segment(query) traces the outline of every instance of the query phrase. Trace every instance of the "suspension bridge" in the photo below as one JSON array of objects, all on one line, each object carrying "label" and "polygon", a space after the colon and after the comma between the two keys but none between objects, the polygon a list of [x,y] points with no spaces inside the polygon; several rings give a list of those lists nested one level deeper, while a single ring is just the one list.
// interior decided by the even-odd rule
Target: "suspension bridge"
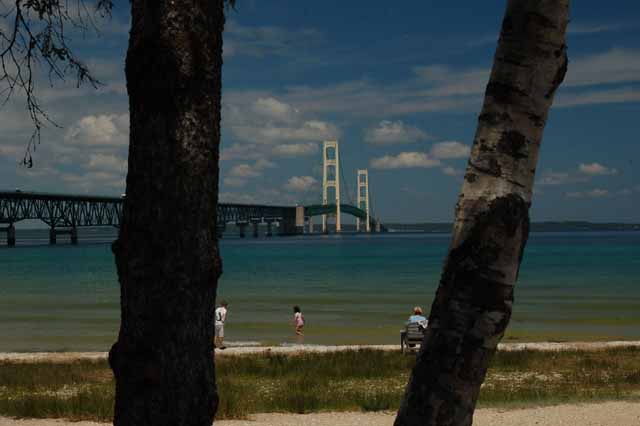
[{"label": "suspension bridge", "polygon": [[[265,236],[273,236],[273,226],[277,226],[278,235],[314,234],[313,217],[322,216],[322,233],[329,233],[329,221],[335,219],[335,232],[342,232],[341,214],[346,214],[356,217],[356,231],[367,232],[379,232],[383,229],[379,221],[373,217],[370,201],[368,171],[364,169],[357,170],[357,205],[353,205],[348,186],[344,185],[348,203],[341,203],[341,166],[339,158],[338,141],[325,141],[323,145],[323,171],[322,202],[308,205],[286,206],[230,203],[218,203],[216,221],[220,237],[230,223],[235,226],[241,237],[246,237],[246,227],[252,226],[254,237],[258,237],[260,224],[266,227]],[[78,228],[107,226],[119,228],[122,221],[124,197],[115,197],[24,192],[17,191],[0,191],[0,235],[5,234],[7,246],[15,246],[17,238],[15,224],[25,220],[40,220],[49,227],[49,244],[56,244],[59,235],[68,235],[72,244],[78,244]]]}]

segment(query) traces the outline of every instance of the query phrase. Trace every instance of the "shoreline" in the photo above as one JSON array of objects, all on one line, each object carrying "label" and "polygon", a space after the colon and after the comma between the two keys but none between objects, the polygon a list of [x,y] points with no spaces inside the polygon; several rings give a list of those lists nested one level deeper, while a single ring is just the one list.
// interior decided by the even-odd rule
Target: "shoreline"
[{"label": "shoreline", "polygon": [[[285,346],[231,346],[224,350],[216,349],[216,356],[232,356],[270,354],[285,354],[292,355],[310,353],[325,353],[363,350],[400,351],[399,345],[289,345]],[[575,342],[558,342],[502,343],[498,344],[498,351],[521,351],[525,350],[546,351],[565,351],[569,350],[590,351],[603,350],[613,348],[640,347],[640,341],[611,341],[591,342],[577,341]],[[56,363],[65,363],[79,361],[99,361],[106,360],[109,352],[0,352],[0,362],[31,363],[45,362]]]}]

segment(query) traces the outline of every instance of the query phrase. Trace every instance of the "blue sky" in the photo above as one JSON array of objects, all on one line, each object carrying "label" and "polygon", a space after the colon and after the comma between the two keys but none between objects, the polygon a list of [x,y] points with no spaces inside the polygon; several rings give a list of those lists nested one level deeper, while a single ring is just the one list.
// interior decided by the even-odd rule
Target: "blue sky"
[{"label": "blue sky", "polygon": [[[329,1],[239,0],[237,10],[229,13],[225,34],[221,184],[221,200],[283,204],[319,202],[321,193],[321,140],[335,138],[340,141],[343,170],[351,195],[355,196],[356,168],[369,168],[374,213],[386,221],[451,221],[491,64],[504,7],[502,2],[456,2],[414,1],[398,4],[385,1]],[[638,143],[640,108],[640,4],[636,1],[574,1],[568,39],[570,64],[567,78],[557,95],[544,136],[532,209],[532,220],[640,221],[640,175],[636,171],[640,149]],[[112,21],[101,23],[102,34],[76,38],[74,46],[105,84],[97,91],[85,86],[77,90],[71,82],[40,86],[43,105],[63,128],[47,128],[35,157],[35,169],[26,170],[17,166],[31,129],[22,101],[16,98],[0,112],[0,187],[29,190],[110,194],[124,193],[128,120],[123,68],[128,28],[128,2],[119,2]]]}]

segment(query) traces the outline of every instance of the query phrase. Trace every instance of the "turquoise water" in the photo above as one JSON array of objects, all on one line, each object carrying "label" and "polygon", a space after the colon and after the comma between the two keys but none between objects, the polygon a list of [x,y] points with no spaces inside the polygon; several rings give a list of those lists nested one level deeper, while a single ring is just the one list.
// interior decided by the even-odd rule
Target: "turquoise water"
[{"label": "turquoise water", "polygon": [[[221,244],[225,269],[217,294],[230,302],[226,338],[231,341],[280,343],[295,342],[290,322],[294,303],[300,305],[306,318],[304,343],[397,343],[400,327],[414,305],[430,308],[450,236],[439,234],[384,234],[372,235],[313,236],[264,239],[224,239]],[[640,339],[640,232],[589,233],[532,233],[525,255],[516,294],[514,313],[507,339],[516,340]],[[80,236],[80,246],[60,245],[53,247],[46,246],[46,232],[20,231],[18,248],[0,248],[0,351],[73,350],[107,350],[115,338],[119,323],[119,292],[113,259],[108,241],[114,235],[98,230],[86,230]]]}]

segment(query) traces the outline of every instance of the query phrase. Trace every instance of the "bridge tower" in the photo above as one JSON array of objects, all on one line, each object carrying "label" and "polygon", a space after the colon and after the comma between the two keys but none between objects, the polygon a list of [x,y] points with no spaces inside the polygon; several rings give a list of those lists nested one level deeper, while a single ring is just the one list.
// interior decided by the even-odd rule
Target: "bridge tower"
[{"label": "bridge tower", "polygon": [[[333,198],[330,202],[335,202],[336,208],[336,233],[341,232],[340,199],[340,185],[339,148],[338,141],[324,141],[323,146],[323,205],[329,204],[328,193],[329,188],[333,188],[335,193],[335,201]],[[327,222],[327,213],[322,216],[322,233],[328,233]]]},{"label": "bridge tower", "polygon": [[[369,191],[369,186],[368,169],[357,169],[357,207],[362,210],[366,212],[365,232],[371,232],[370,223],[370,214]],[[358,217],[356,220],[356,228],[357,232],[360,232],[361,222],[361,218]]]}]

